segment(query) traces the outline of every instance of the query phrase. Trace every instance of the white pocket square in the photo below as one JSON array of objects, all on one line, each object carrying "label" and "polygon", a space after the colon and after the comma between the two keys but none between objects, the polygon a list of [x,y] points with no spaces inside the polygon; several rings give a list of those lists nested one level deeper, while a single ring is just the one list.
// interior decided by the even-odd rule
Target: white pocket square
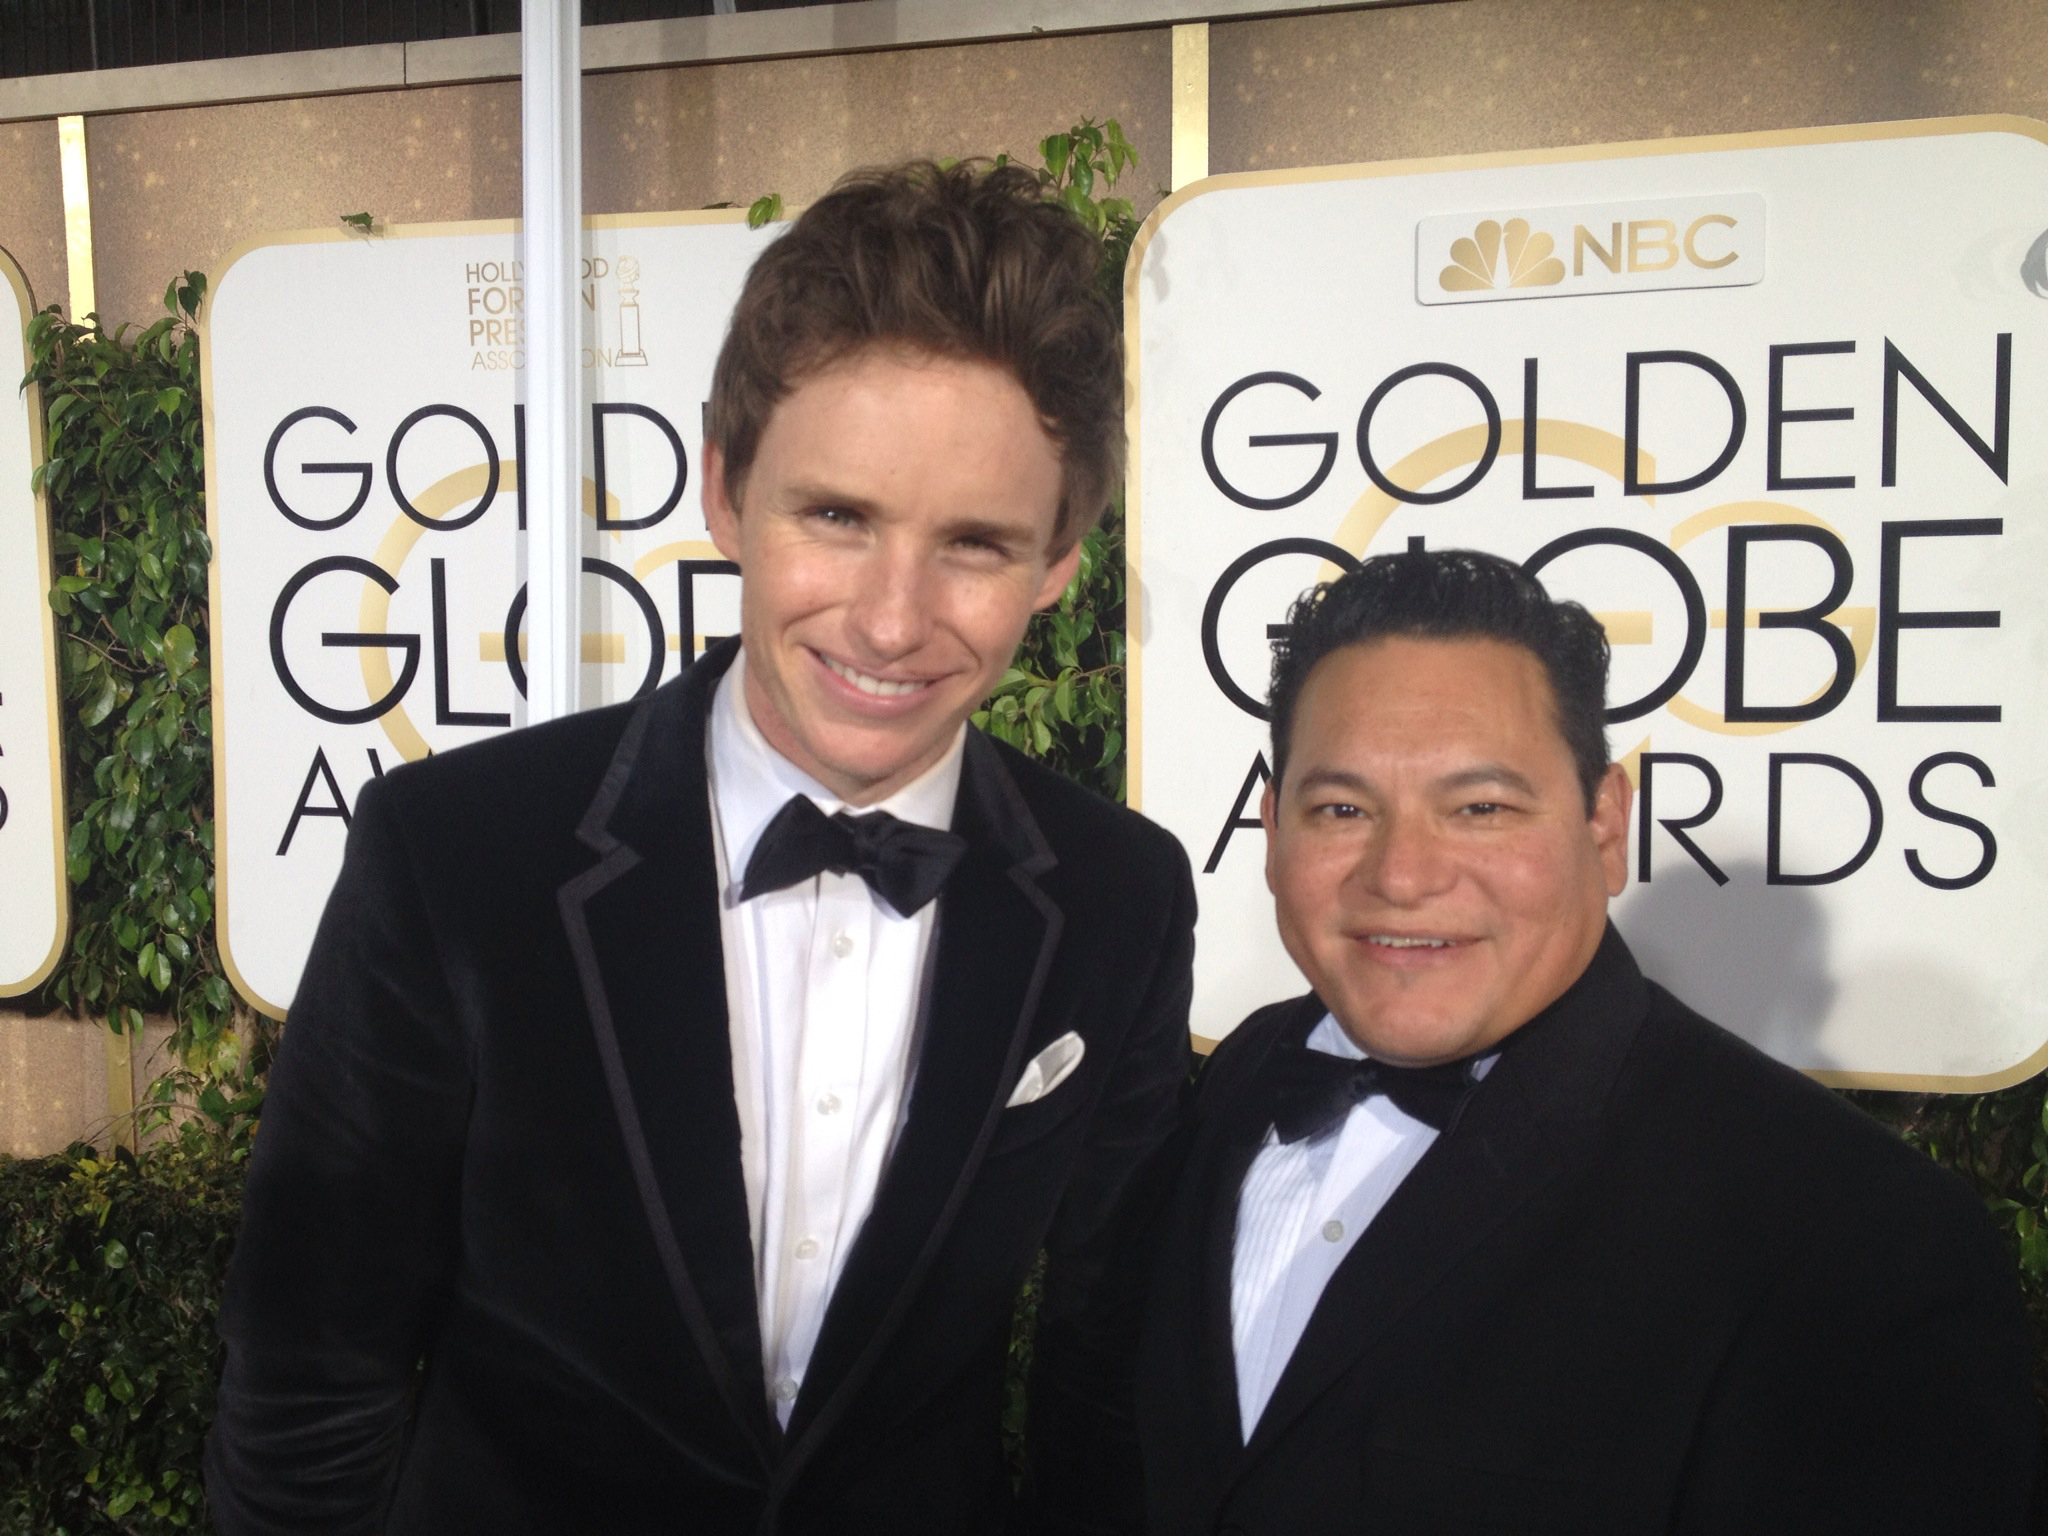
[{"label": "white pocket square", "polygon": [[1049,1094],[1068,1078],[1080,1064],[1085,1054],[1085,1043],[1077,1033],[1070,1031],[1050,1043],[1028,1063],[1005,1107],[1012,1108],[1030,1104]]}]

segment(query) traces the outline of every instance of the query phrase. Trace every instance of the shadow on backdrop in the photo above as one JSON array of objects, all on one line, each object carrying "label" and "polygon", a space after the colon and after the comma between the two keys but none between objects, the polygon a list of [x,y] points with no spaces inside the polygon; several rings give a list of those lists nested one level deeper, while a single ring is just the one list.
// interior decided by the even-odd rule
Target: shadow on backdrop
[{"label": "shadow on backdrop", "polygon": [[1839,988],[1829,953],[1829,919],[1820,896],[1812,888],[1768,885],[1760,861],[1727,864],[1728,885],[1716,886],[1703,869],[1681,865],[1660,870],[1650,884],[1633,882],[1614,907],[1615,922],[1646,973],[1696,1010],[1779,1059],[1805,1071],[1839,1066],[1822,1035]]}]

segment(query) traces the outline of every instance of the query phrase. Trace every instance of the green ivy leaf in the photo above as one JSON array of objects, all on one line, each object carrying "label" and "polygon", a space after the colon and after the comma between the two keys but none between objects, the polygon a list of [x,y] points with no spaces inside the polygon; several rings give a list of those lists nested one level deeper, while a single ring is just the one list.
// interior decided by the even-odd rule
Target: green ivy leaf
[{"label": "green ivy leaf", "polygon": [[192,631],[185,624],[177,623],[166,630],[163,637],[163,657],[165,665],[174,680],[192,668],[196,659],[197,643]]},{"label": "green ivy leaf", "polygon": [[1064,177],[1072,154],[1073,140],[1070,134],[1054,134],[1041,141],[1040,154],[1050,179],[1056,184]]}]

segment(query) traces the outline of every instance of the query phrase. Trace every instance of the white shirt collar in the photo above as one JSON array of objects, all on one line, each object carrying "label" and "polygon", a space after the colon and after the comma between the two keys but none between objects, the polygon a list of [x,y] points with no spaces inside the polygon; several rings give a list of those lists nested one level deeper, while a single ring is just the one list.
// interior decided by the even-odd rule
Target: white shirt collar
[{"label": "white shirt collar", "polygon": [[1367,1054],[1351,1038],[1332,1013],[1326,1013],[1309,1035],[1305,1043],[1308,1049],[1350,1060],[1364,1060]]},{"label": "white shirt collar", "polygon": [[[708,734],[713,803],[718,817],[729,878],[735,880],[747,867],[762,831],[793,795],[806,794],[827,816],[853,808],[771,746],[753,717],[744,692],[745,654],[741,652],[718,684],[711,711]],[[857,810],[884,810],[902,820],[937,829],[950,829],[962,771],[966,726],[960,726],[948,751],[927,771],[884,800]]]}]

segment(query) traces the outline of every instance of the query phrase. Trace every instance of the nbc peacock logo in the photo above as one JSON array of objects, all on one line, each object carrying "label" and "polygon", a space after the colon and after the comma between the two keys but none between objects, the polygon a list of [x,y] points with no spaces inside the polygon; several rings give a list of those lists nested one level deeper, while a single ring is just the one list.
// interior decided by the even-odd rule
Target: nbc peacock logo
[{"label": "nbc peacock logo", "polygon": [[1481,292],[1500,288],[1532,288],[1554,286],[1566,277],[1566,266],[1555,254],[1555,242],[1549,233],[1533,230],[1526,219],[1515,217],[1504,223],[1491,219],[1481,221],[1470,236],[1457,238],[1450,247],[1451,264],[1444,267],[1438,278],[1443,291],[1455,293]]},{"label": "nbc peacock logo", "polygon": [[1725,192],[1558,207],[1518,208],[1495,201],[1492,214],[1476,221],[1472,211],[1426,216],[1416,225],[1415,299],[1424,306],[1520,300],[1686,288],[1733,287],[1758,283],[1764,276],[1765,206],[1760,193]]}]

